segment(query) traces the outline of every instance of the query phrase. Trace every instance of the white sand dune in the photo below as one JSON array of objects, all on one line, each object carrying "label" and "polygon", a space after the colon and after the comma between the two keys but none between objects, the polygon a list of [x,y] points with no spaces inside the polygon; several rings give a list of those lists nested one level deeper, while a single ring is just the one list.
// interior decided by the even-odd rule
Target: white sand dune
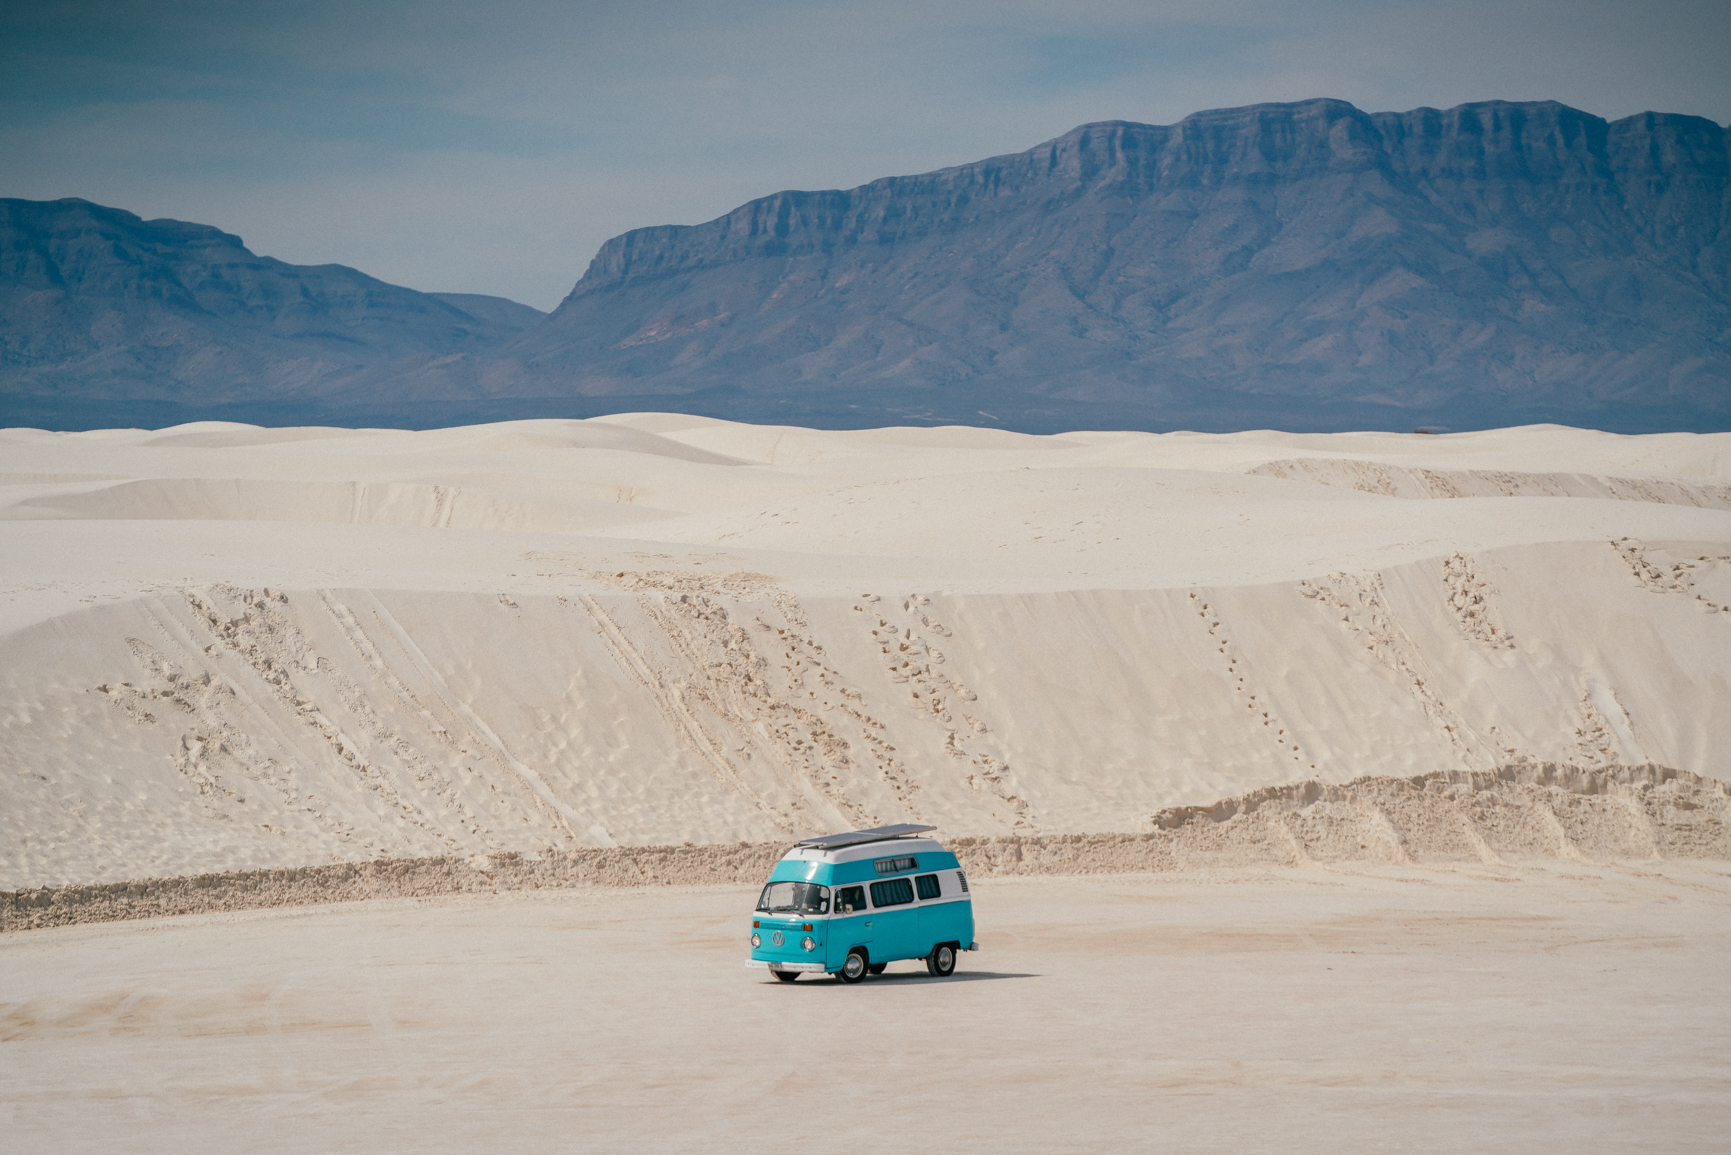
[{"label": "white sand dune", "polygon": [[276,430],[212,423],[161,431],[0,431],[0,889],[384,858],[779,839],[820,829],[919,819],[954,835],[1148,830],[1156,812],[1297,781],[1492,769],[1509,763],[1654,764],[1731,780],[1731,435],[1627,437],[1547,426],[1448,436],[1080,433],[1048,438],[960,428],[824,432],[641,414],[428,431]]}]

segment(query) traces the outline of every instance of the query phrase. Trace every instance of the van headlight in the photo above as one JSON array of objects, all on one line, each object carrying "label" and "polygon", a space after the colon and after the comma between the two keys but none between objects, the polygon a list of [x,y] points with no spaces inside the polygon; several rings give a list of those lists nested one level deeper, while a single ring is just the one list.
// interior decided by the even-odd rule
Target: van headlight
[{"label": "van headlight", "polygon": [[750,943],[753,948],[757,948],[761,946],[761,937],[759,933],[755,932],[750,937]]},{"label": "van headlight", "polygon": [[808,952],[815,950],[816,944],[812,937],[808,936],[802,940],[803,949]]}]

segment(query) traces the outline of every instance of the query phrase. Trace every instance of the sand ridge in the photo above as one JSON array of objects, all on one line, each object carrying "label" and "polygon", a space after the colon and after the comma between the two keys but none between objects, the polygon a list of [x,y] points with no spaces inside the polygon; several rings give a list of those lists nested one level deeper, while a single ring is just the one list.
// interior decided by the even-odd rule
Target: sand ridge
[{"label": "sand ridge", "polygon": [[1422,499],[1482,497],[1582,497],[1731,509],[1731,486],[1657,478],[1608,477],[1574,473],[1533,473],[1492,470],[1439,470],[1342,459],[1297,459],[1266,462],[1247,471],[1253,474],[1292,480],[1304,480],[1388,496]]},{"label": "sand ridge", "polygon": [[[1143,833],[945,837],[967,871],[976,877],[1189,871],[1250,866],[1292,867],[1344,862],[1528,864],[1545,860],[1622,862],[1691,859],[1731,861],[1731,795],[1724,783],[1656,765],[1604,767],[1519,763],[1480,773],[1443,772],[1406,779],[1366,778],[1336,785],[1314,781],[1264,789],[1202,807],[1167,808],[1149,817]],[[0,931],[177,915],[391,898],[569,888],[732,884],[748,891],[764,879],[789,843],[742,843],[724,846],[633,847],[552,852],[531,859],[512,851],[461,859],[433,857],[0,892]]]}]

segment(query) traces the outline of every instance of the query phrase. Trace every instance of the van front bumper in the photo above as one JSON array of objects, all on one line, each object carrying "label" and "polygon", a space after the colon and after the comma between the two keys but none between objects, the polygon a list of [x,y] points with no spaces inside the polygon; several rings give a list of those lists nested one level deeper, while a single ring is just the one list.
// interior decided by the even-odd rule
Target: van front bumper
[{"label": "van front bumper", "polygon": [[774,971],[807,973],[814,972],[823,972],[827,969],[823,963],[811,962],[788,962],[757,960],[748,960],[745,965],[752,968],[766,968]]}]

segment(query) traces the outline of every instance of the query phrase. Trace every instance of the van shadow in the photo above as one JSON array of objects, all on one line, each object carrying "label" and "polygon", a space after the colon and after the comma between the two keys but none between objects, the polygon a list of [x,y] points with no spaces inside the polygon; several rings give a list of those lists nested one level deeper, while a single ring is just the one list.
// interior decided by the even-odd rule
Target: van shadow
[{"label": "van shadow", "polygon": [[[889,972],[866,977],[859,985],[866,986],[887,984],[896,986],[1008,980],[1044,977],[1034,973],[974,971],[958,970],[948,977],[938,977],[923,973],[910,971],[898,973]],[[825,975],[820,977],[802,977],[795,985],[801,986],[822,985],[846,985],[837,975]]]}]

